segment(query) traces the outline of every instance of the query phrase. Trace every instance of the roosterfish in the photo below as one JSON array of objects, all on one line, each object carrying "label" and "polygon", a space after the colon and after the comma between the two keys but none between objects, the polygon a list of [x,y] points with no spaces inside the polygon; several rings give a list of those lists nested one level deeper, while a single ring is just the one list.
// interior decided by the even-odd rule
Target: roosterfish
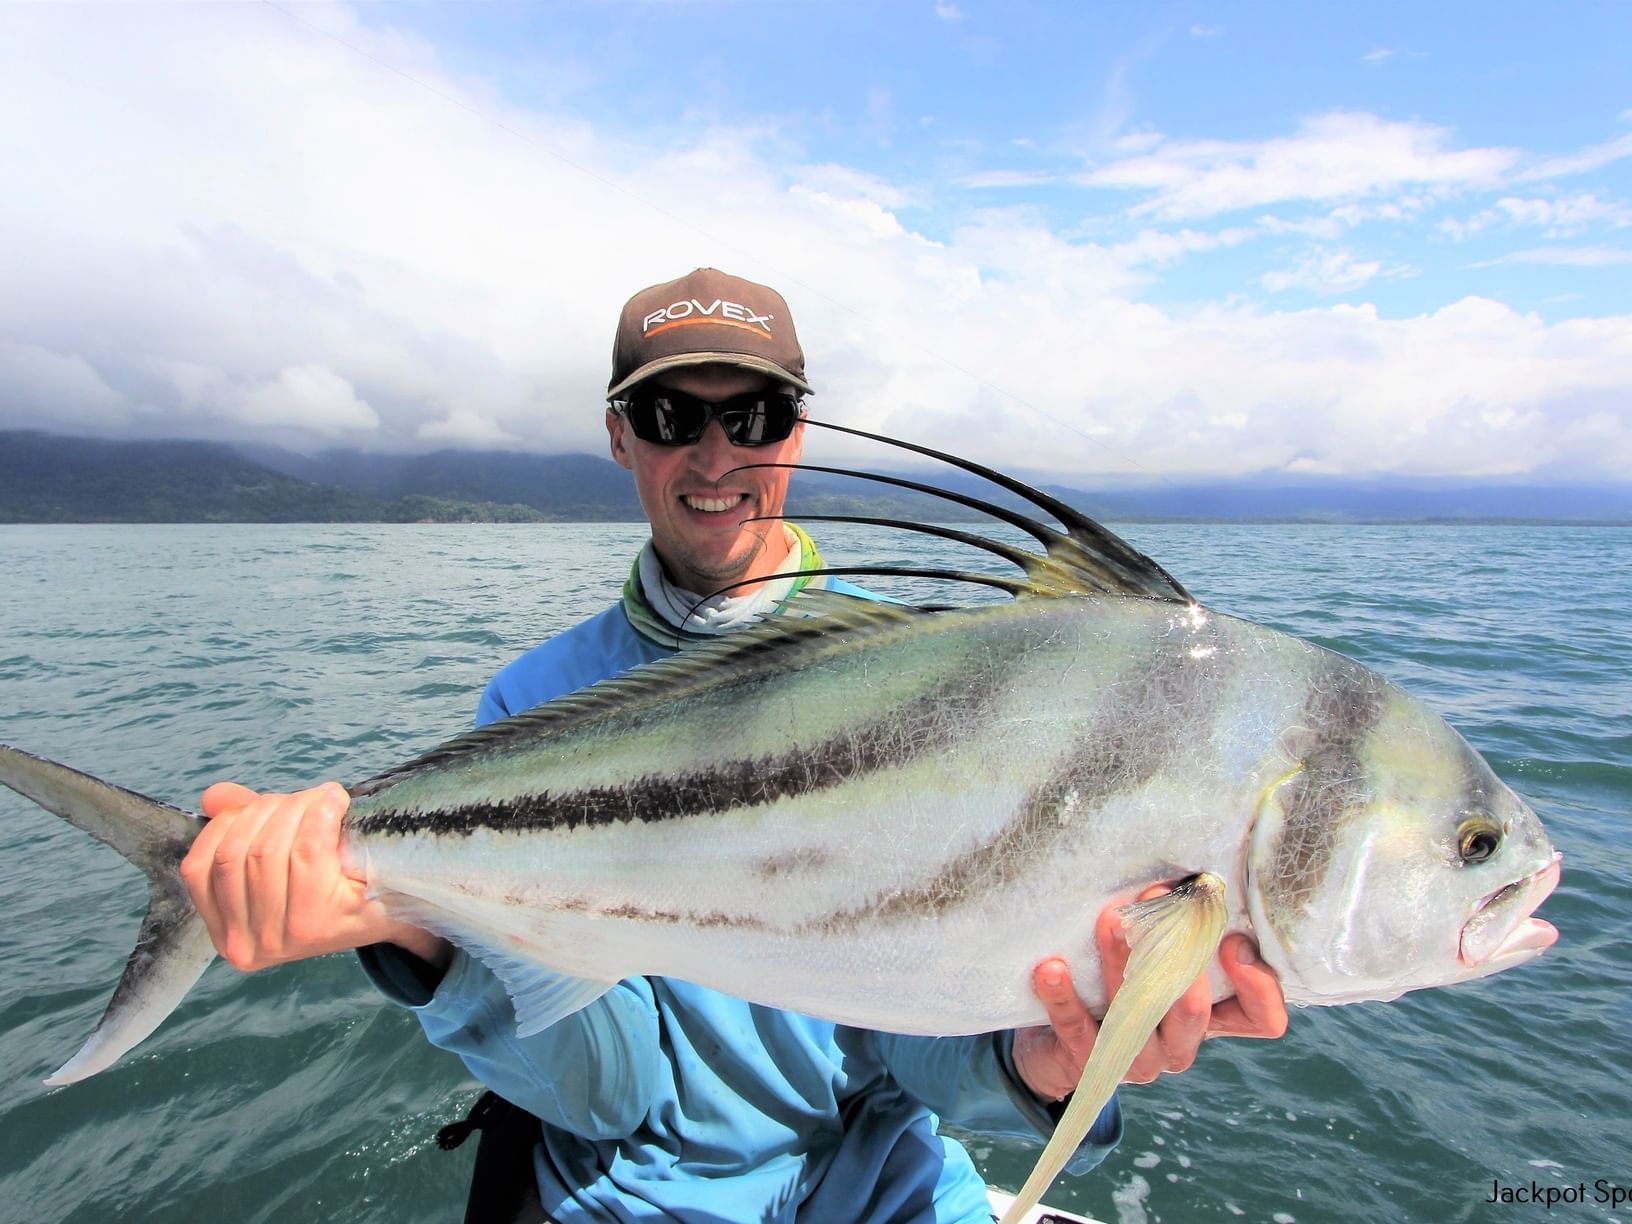
[{"label": "roosterfish", "polygon": [[[722,637],[675,631],[679,653],[454,739],[353,787],[341,837],[345,864],[397,917],[439,934],[485,962],[511,992],[520,1034],[539,1032],[632,975],[675,976],[762,1004],[880,1031],[959,1036],[1047,1022],[1029,981],[1038,961],[1063,956],[1103,1025],[1080,1085],[1006,1220],[1019,1220],[1059,1172],[1170,1004],[1203,972],[1220,998],[1229,987],[1215,954],[1227,932],[1250,934],[1292,1004],[1344,1005],[1484,976],[1530,961],[1558,938],[1533,912],[1558,883],[1561,862],[1534,812],[1441,717],[1367,667],[1299,638],[1201,606],[1158,564],[1062,501],[975,462],[838,425],[810,422],[949,462],[1018,496],[1059,523],[897,475],[846,473],[972,507],[1031,536],[1035,550],[953,527],[834,514],[801,518],[896,527],[983,549],[1015,565],[1017,574],[865,564],[811,572],[944,578],[1000,588],[1009,601],[919,607],[806,586],[774,615]],[[2,744],[0,782],[118,849],[147,875],[151,901],[133,953],[93,1035],[46,1083],[71,1084],[109,1066],[162,1023],[216,955],[177,871],[202,818]],[[1122,988],[1106,1001],[1093,927],[1106,905],[1122,905],[1132,953]],[[1173,886],[1155,899],[1134,900],[1155,879]]]}]

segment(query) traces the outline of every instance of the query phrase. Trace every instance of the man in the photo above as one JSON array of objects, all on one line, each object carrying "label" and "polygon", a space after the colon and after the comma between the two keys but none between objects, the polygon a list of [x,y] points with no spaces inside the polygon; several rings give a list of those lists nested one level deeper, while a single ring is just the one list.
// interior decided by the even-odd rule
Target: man
[{"label": "man", "polygon": [[[558,1221],[617,1219],[987,1222],[985,1190],[962,1147],[937,1135],[937,1113],[967,1128],[1046,1140],[1061,1098],[1072,1090],[1098,1032],[1060,960],[1044,961],[1033,975],[1050,1027],[947,1040],[871,1033],[745,1003],[682,981],[634,978],[538,1035],[517,1037],[511,1002],[485,966],[430,933],[391,919],[340,866],[336,847],[347,795],[334,783],[292,795],[260,795],[224,782],[203,796],[211,822],[190,851],[182,872],[220,953],[242,970],[352,947],[388,998],[415,1010],[431,1042],[458,1053],[476,1076],[527,1113],[522,1177],[542,1211]],[[481,698],[478,724],[502,718],[670,653],[675,626],[722,632],[785,599],[795,576],[739,586],[697,608],[699,598],[746,579],[819,567],[814,542],[780,520],[789,477],[785,469],[742,470],[745,464],[797,462],[803,442],[804,359],[785,302],[773,290],[706,268],[634,296],[619,319],[606,419],[612,457],[631,472],[652,531],[615,605],[520,657],[496,675]],[[1189,1066],[1204,1035],[1277,1036],[1287,1021],[1278,983],[1237,935],[1219,953],[1237,997],[1213,1008],[1204,978],[1175,1004],[1128,1074],[1137,1083]],[[1120,1111],[1113,1100],[1086,1139],[1071,1168],[1091,1168],[1120,1137]],[[1098,929],[1108,991],[1118,986],[1127,953],[1114,912],[1105,912]]]}]

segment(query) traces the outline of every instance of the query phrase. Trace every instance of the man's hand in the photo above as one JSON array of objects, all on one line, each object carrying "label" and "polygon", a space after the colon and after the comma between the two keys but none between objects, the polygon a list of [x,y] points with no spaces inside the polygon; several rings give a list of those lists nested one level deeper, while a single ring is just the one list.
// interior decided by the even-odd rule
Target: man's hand
[{"label": "man's hand", "polygon": [[[1213,1006],[1206,976],[1199,977],[1172,1006],[1129,1069],[1124,1082],[1148,1083],[1164,1072],[1180,1072],[1190,1067],[1205,1036],[1279,1038],[1289,1023],[1284,998],[1274,972],[1258,960],[1254,946],[1245,935],[1233,934],[1221,941],[1219,959],[1236,995]],[[1040,1098],[1060,1099],[1074,1090],[1096,1039],[1099,1026],[1076,993],[1065,960],[1050,957],[1033,970],[1033,989],[1047,1010],[1050,1025],[1017,1031],[1012,1052],[1020,1077]],[[1121,985],[1130,951],[1115,906],[1101,912],[1096,929],[1107,994],[1111,997]],[[1158,885],[1144,891],[1139,900],[1160,895],[1168,888]]]},{"label": "man's hand", "polygon": [[434,964],[445,964],[450,950],[440,939],[418,928],[391,920],[382,903],[368,898],[365,883],[344,873],[340,856],[341,819],[349,806],[349,794],[335,782],[291,794],[259,794],[235,783],[217,783],[203,793],[202,808],[209,820],[181,864],[181,875],[220,955],[235,967],[245,971],[379,942],[395,942]]}]

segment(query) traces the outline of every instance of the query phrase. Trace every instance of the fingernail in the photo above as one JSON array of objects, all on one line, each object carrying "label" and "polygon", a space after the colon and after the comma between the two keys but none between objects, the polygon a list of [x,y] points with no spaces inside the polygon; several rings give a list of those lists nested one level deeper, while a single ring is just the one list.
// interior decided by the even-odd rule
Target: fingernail
[{"label": "fingernail", "polygon": [[1064,980],[1064,973],[1058,965],[1044,968],[1039,975],[1040,984],[1044,987],[1050,989],[1056,989],[1062,987]]},{"label": "fingernail", "polygon": [[1239,946],[1236,958],[1239,964],[1246,965],[1256,964],[1259,958],[1256,950],[1250,942],[1242,942]]}]

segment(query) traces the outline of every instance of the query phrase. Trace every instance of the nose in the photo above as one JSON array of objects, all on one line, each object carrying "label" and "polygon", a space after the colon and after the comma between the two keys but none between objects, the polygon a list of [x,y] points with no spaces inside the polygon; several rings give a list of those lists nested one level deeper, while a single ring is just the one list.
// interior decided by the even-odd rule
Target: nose
[{"label": "nose", "polygon": [[732,444],[725,434],[723,427],[718,420],[709,420],[701,438],[690,448],[693,466],[698,470],[716,479],[732,469],[741,466],[745,461],[739,449]]}]

